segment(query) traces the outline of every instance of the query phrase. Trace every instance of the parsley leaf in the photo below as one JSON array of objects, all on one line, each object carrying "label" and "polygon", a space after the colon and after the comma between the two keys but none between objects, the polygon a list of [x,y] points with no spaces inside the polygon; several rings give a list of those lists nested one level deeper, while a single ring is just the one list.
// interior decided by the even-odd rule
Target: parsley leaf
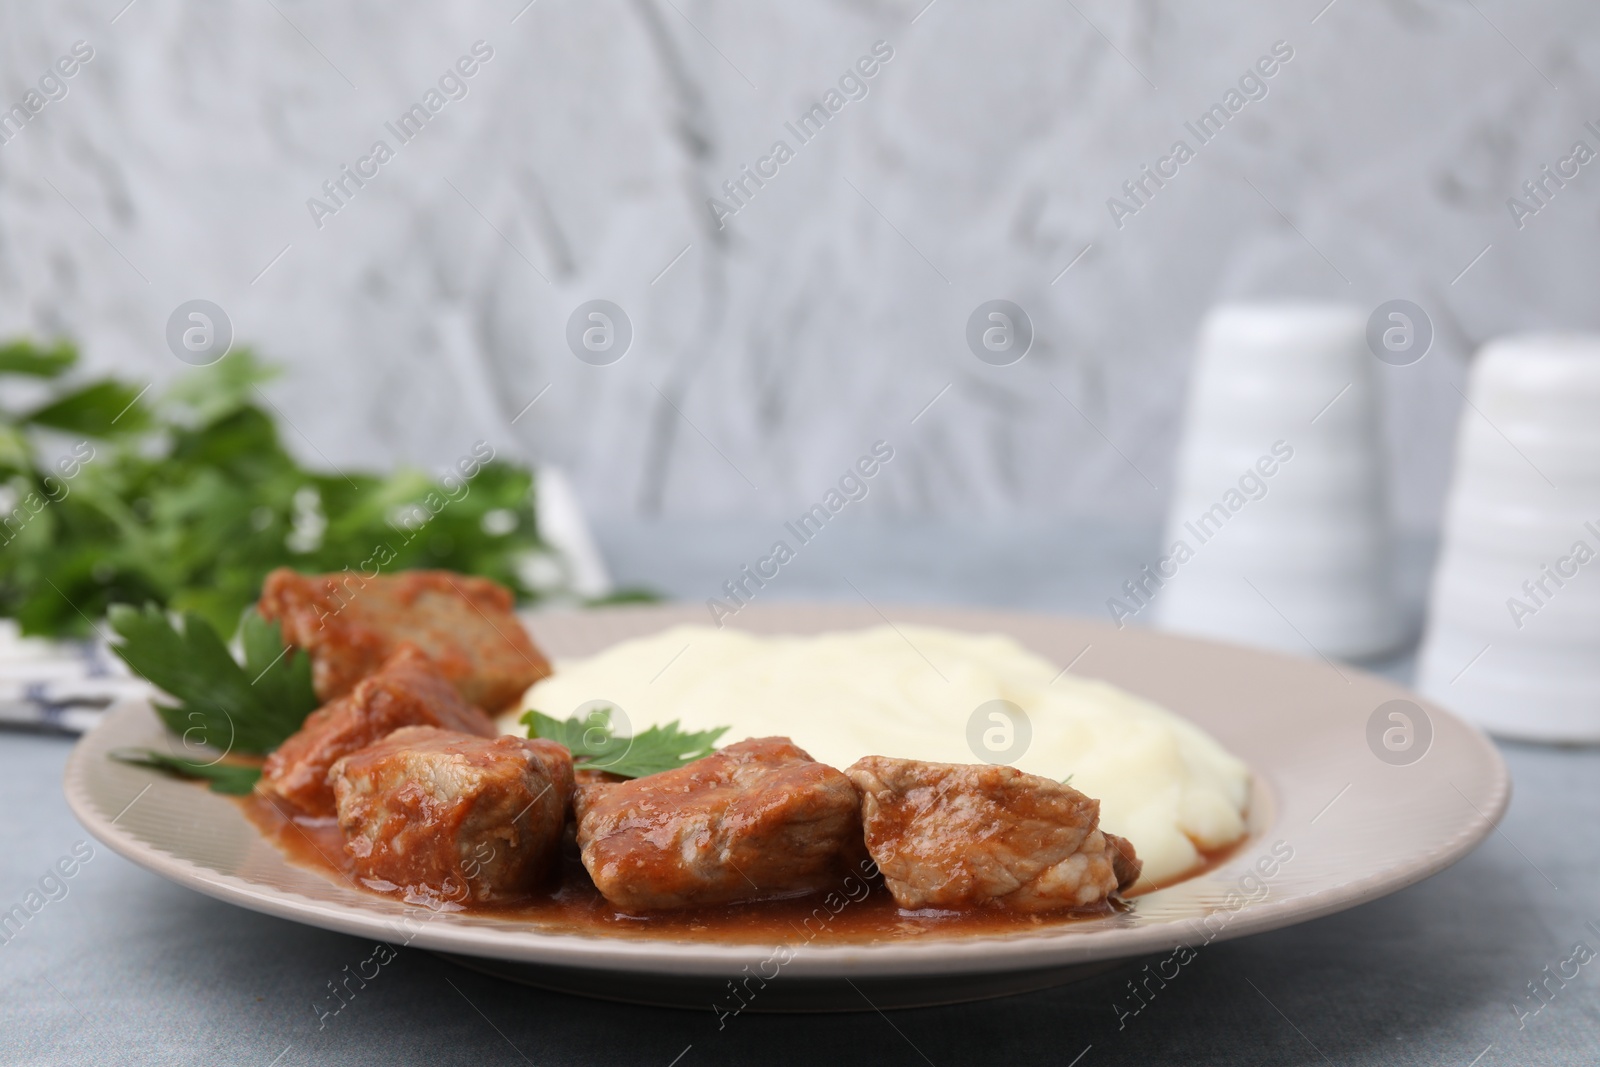
[{"label": "parsley leaf", "polygon": [[148,428],[152,422],[148,410],[138,403],[144,391],[118,381],[101,379],[53,399],[34,410],[19,416],[19,421],[66,432],[101,438],[140,432]]},{"label": "parsley leaf", "polygon": [[252,611],[245,616],[241,637],[246,663],[237,663],[213,627],[197,613],[186,613],[180,631],[159,607],[148,603],[142,610],[114,604],[108,613],[112,628],[123,639],[112,649],[137,674],[179,701],[174,705],[156,704],[156,710],[168,728],[190,745],[207,744],[220,750],[256,754],[269,753],[298,728],[319,703],[312,688],[309,657],[302,650],[285,648],[278,625],[262,619]]},{"label": "parsley leaf", "polygon": [[527,711],[519,720],[528,726],[528,737],[554,740],[572,751],[575,768],[599,770],[630,778],[638,778],[682,767],[713,752],[715,743],[729,728],[720,727],[704,731],[685,732],[676,720],[664,726],[653,726],[630,738],[612,733],[609,711],[603,708],[590,711],[584,716],[560,720],[536,710]]},{"label": "parsley leaf", "polygon": [[299,729],[307,715],[322,704],[313,690],[311,656],[299,649],[292,649],[282,640],[280,624],[265,619],[252,607],[244,614],[240,629],[240,640],[244,657],[244,670],[263,707],[282,710],[282,721],[286,724],[293,718],[292,733]]},{"label": "parsley leaf", "polygon": [[15,374],[47,379],[59,377],[76,363],[78,356],[76,348],[68,342],[58,341],[46,348],[26,339],[18,339],[0,346],[0,374]]},{"label": "parsley leaf", "polygon": [[229,795],[248,795],[261,775],[261,768],[220,762],[204,763],[173,756],[147,749],[117,749],[109,753],[110,758],[126,763],[153,767],[167,771],[180,777],[208,780],[212,791]]},{"label": "parsley leaf", "polygon": [[528,737],[554,740],[569,749],[575,760],[583,759],[590,760],[609,758],[624,750],[630,742],[628,738],[616,736],[611,726],[609,709],[597,708],[583,716],[560,720],[535,710],[525,713],[520,720],[529,727]]}]

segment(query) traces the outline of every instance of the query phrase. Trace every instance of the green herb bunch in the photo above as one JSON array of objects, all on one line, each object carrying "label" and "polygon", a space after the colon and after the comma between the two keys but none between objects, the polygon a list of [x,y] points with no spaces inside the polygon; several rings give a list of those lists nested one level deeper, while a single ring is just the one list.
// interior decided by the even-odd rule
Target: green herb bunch
[{"label": "green herb bunch", "polygon": [[0,404],[0,616],[17,618],[25,633],[58,637],[85,636],[115,602],[198,615],[223,635],[233,634],[267,572],[281,564],[312,573],[380,566],[384,574],[413,567],[445,568],[495,579],[529,602],[542,594],[522,577],[529,554],[547,550],[537,534],[531,470],[500,460],[482,442],[458,464],[463,472],[440,479],[412,469],[388,474],[307,470],[284,447],[276,412],[259,387],[274,374],[248,350],[236,350],[214,365],[188,371],[162,393],[111,378],[76,381],[77,349],[65,341],[46,346],[22,340],[0,346],[0,397],[27,388],[48,394],[28,408]]}]

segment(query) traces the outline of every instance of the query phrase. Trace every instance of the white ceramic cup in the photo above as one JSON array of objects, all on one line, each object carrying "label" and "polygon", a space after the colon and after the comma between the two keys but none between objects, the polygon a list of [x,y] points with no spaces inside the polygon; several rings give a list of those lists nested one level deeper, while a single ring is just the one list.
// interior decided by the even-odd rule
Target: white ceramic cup
[{"label": "white ceramic cup", "polygon": [[1457,435],[1456,464],[1418,670],[1420,691],[1501,736],[1550,741],[1600,741],[1600,335],[1548,334],[1502,338],[1483,346],[1473,367]]},{"label": "white ceramic cup", "polygon": [[[1370,657],[1395,647],[1405,634],[1390,593],[1388,508],[1374,356],[1366,344],[1366,315],[1355,307],[1312,303],[1227,304],[1211,310],[1202,325],[1162,557],[1154,569],[1166,582],[1149,597],[1160,626],[1296,653],[1326,657]],[[1148,580],[1123,593],[1131,598],[1152,584]]]}]

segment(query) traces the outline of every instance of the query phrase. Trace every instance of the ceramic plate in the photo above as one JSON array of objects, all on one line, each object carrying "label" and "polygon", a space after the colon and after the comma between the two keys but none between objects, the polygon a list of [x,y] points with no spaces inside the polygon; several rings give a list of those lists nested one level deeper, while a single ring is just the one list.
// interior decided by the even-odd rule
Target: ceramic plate
[{"label": "ceramic plate", "polygon": [[[1281,928],[1370,901],[1426,878],[1460,859],[1491,831],[1509,800],[1509,777],[1499,754],[1480,732],[1437,706],[1393,684],[1347,667],[1073,618],[908,607],[887,612],[894,620],[975,632],[1001,632],[1083,676],[1102,678],[1189,717],[1245,761],[1255,774],[1248,838],[1226,861],[1187,881],[1137,897],[1123,914],[1000,936],[932,937],[867,944],[798,946],[748,1010],[841,1010],[949,1002],[1030,990],[1074,979],[1126,959]],[[76,745],[64,785],[71,808],[91,833],[120,854],[166,878],[237,905],[327,929],[430,949],[470,966],[540,986],[619,1000],[704,1007],[723,997],[727,980],[774,959],[773,946],[545,933],[484,915],[428,914],[290,863],[248,823],[232,800],[106,756],[114,747],[162,745],[162,729],[148,703],[124,704]],[[593,653],[623,639],[706,618],[701,608],[673,606],[537,615],[527,621],[537,640],[556,659]],[[834,605],[752,605],[729,624],[756,632],[805,634],[882,625],[876,608]]]}]

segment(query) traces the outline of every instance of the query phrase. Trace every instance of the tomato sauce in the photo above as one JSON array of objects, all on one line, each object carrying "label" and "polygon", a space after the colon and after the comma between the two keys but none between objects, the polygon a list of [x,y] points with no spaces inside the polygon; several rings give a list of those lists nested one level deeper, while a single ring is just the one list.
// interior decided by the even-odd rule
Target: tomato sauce
[{"label": "tomato sauce", "polygon": [[[521,923],[543,933],[755,944],[868,943],[928,936],[974,936],[1011,934],[1106,917],[1131,906],[1117,900],[1089,909],[1043,914],[1018,914],[998,908],[956,911],[900,909],[875,873],[863,872],[846,877],[836,890],[778,899],[640,914],[622,913],[605,900],[587,874],[569,831],[558,879],[542,891],[512,904],[445,904],[446,909]],[[349,861],[341,832],[332,820],[291,816],[259,793],[237,799],[245,815],[291,862],[377,895],[394,897],[362,884]],[[1182,881],[1222,863],[1241,847],[1237,844],[1207,856],[1205,866],[1175,881]],[[1128,897],[1164,888],[1141,881]]]}]

